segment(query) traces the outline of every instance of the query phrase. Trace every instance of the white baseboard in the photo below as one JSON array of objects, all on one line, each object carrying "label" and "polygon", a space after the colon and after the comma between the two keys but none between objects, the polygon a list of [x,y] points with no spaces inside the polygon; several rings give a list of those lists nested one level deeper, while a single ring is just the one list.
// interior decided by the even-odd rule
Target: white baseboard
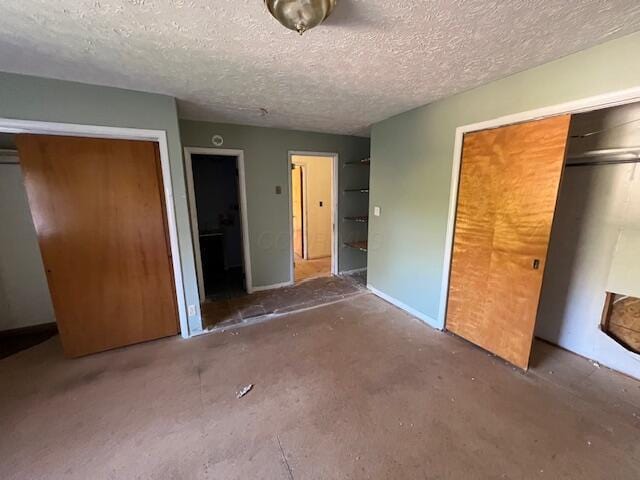
[{"label": "white baseboard", "polygon": [[356,269],[341,271],[340,270],[339,275],[347,275],[359,273],[366,271],[367,271],[367,267],[363,267],[365,268],[360,268]]},{"label": "white baseboard", "polygon": [[250,293],[258,292],[263,291],[281,288],[284,287],[291,286],[295,283],[291,281],[286,281],[288,282],[283,282],[281,283],[263,286],[253,286],[251,289]]},{"label": "white baseboard", "polygon": [[370,284],[367,284],[367,289],[371,291],[375,295],[397,307],[403,310],[427,324],[431,327],[439,330],[443,330],[438,326],[438,322],[430,316],[426,315],[398,300],[397,299],[382,292]]}]

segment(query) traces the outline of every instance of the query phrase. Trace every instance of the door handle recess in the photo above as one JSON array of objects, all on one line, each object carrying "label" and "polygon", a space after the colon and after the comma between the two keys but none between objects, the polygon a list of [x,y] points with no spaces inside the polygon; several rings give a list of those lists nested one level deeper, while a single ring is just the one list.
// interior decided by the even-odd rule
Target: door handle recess
[{"label": "door handle recess", "polygon": [[532,266],[534,270],[538,270],[540,266],[540,260],[538,259],[534,259],[533,262]]}]

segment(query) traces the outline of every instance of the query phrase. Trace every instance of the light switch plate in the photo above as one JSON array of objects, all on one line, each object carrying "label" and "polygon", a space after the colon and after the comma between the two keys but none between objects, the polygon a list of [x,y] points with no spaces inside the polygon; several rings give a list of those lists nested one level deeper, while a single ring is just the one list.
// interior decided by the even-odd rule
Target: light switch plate
[{"label": "light switch plate", "polygon": [[381,210],[379,206],[374,206],[374,216],[380,216],[380,214]]}]

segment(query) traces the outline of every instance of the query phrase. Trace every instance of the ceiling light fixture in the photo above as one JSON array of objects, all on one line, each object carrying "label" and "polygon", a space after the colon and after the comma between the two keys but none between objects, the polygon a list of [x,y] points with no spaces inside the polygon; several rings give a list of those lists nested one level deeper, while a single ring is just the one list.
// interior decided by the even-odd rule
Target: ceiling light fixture
[{"label": "ceiling light fixture", "polygon": [[329,16],[336,4],[337,0],[264,0],[269,12],[284,26],[289,29],[296,31],[301,35],[306,31],[320,24]]}]

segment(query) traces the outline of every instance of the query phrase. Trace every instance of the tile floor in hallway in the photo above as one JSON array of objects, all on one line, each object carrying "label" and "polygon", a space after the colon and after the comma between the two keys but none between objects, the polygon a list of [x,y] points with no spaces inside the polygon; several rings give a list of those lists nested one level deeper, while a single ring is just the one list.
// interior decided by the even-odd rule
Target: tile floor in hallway
[{"label": "tile floor in hallway", "polygon": [[[57,337],[0,361],[0,479],[30,479],[297,479],[632,479],[640,478],[640,383],[547,344],[537,343],[531,371],[526,374],[456,337],[432,329],[369,293],[236,330],[205,335],[189,340],[171,338],[73,360],[64,359]],[[248,383],[255,387],[239,400],[236,393]]]}]

